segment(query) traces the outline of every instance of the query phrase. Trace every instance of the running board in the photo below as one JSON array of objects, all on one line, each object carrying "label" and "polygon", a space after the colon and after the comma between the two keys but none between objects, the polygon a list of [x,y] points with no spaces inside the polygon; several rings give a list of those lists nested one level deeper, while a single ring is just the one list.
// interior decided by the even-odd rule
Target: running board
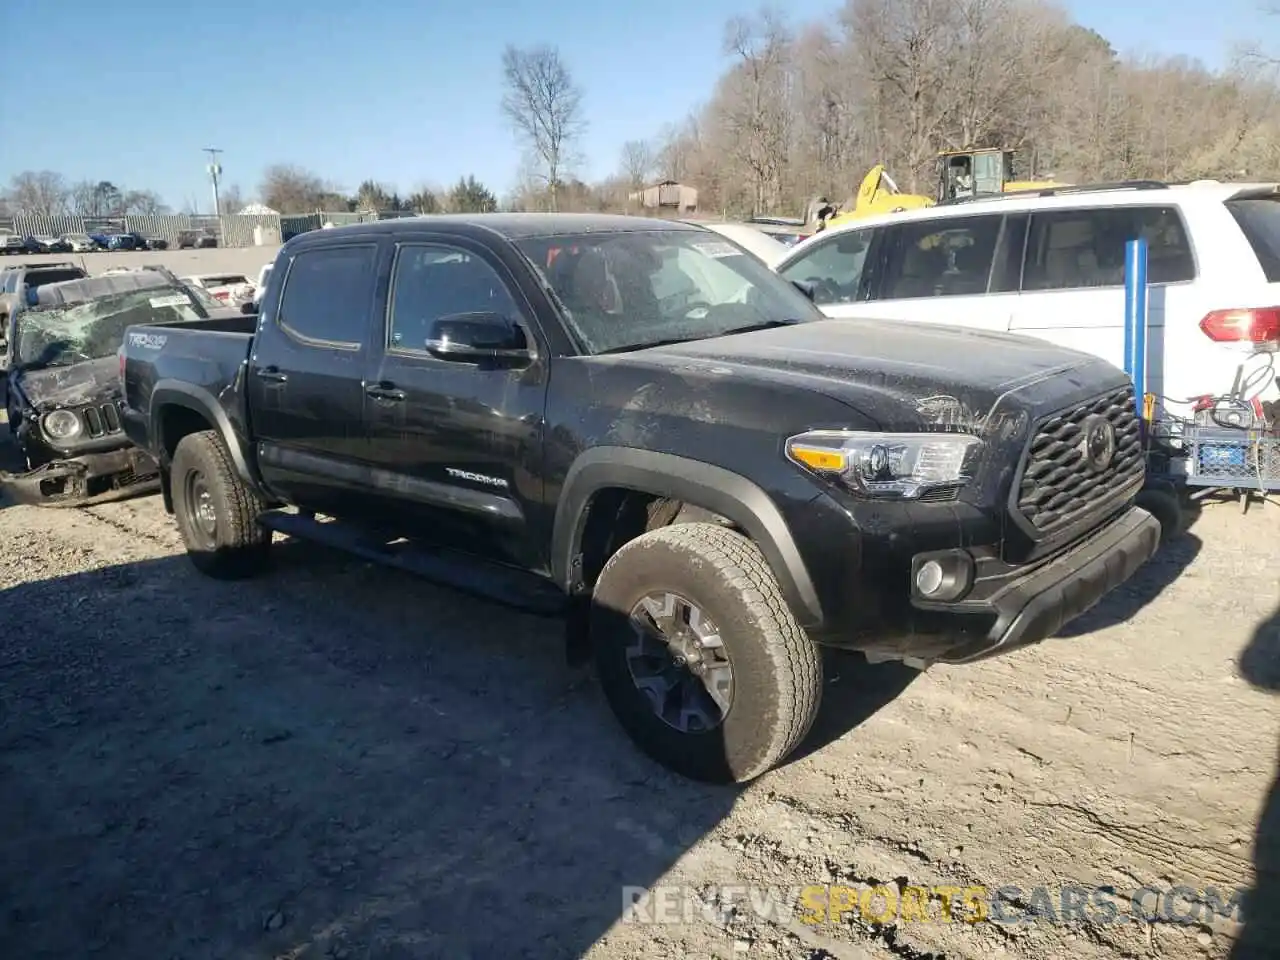
[{"label": "running board", "polygon": [[568,600],[565,594],[544,578],[509,567],[487,562],[448,550],[395,537],[382,537],[379,533],[357,525],[337,520],[322,521],[296,513],[269,511],[259,517],[261,525],[275,532],[320,544],[420,576],[437,584],[514,608],[544,616],[559,616],[567,610]]}]

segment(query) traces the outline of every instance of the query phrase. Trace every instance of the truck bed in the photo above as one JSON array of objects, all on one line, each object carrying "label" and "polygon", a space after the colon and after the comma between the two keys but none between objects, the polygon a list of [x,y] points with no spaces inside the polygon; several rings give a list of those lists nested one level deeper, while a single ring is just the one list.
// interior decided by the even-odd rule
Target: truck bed
[{"label": "truck bed", "polygon": [[152,404],[158,397],[177,388],[200,409],[225,416],[237,433],[244,423],[243,399],[238,390],[240,371],[249,356],[258,317],[231,312],[203,320],[130,325],[126,330],[121,350],[124,400],[122,418],[125,431],[132,441],[157,455],[160,451],[153,447],[157,438],[148,432]]}]

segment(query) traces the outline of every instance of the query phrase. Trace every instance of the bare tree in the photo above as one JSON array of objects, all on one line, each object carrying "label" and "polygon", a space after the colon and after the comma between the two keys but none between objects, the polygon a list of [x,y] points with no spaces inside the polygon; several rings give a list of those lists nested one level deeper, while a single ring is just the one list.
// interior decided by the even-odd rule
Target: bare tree
[{"label": "bare tree", "polygon": [[53,171],[22,171],[12,177],[6,198],[9,205],[16,213],[38,216],[52,216],[66,213],[69,191],[63,176]]},{"label": "bare tree", "polygon": [[242,210],[246,204],[241,187],[237,184],[220,186],[220,205],[225,212],[235,214]]},{"label": "bare tree", "polygon": [[501,102],[501,110],[516,132],[539,162],[539,176],[546,184],[552,211],[558,209],[558,195],[562,180],[576,158],[573,151],[585,127],[581,90],[574,82],[558,51],[554,47],[540,46],[524,50],[509,45],[504,51],[502,61],[505,92]]},{"label": "bare tree", "polygon": [[114,217],[124,216],[125,210],[124,193],[112,181],[79,181],[71,187],[68,193],[70,210],[75,214],[91,218]]},{"label": "bare tree", "polygon": [[766,10],[754,18],[735,17],[726,26],[724,50],[737,60],[722,80],[713,107],[719,115],[723,131],[728,135],[730,151],[745,167],[753,191],[752,208],[755,214],[775,209],[782,198],[791,124],[790,97],[792,75],[790,69],[791,36],[778,15]]},{"label": "bare tree", "polygon": [[645,186],[654,169],[656,159],[652,145],[647,140],[629,140],[624,143],[621,152],[621,172],[630,190],[638,190]]},{"label": "bare tree", "polygon": [[122,199],[123,211],[125,215],[154,215],[167,213],[168,209],[154,191],[146,190],[130,190],[125,193]]},{"label": "bare tree", "polygon": [[267,168],[258,192],[267,206],[283,214],[311,213],[321,209],[331,192],[321,177],[299,167],[286,164],[277,164]]}]

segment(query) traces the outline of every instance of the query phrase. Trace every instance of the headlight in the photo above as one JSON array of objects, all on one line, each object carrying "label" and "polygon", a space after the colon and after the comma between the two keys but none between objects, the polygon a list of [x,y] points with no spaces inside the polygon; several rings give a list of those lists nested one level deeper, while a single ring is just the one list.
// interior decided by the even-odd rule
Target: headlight
[{"label": "headlight", "polygon": [[949,433],[885,433],[850,431],[814,431],[788,438],[785,447],[787,457],[796,464],[822,477],[839,482],[858,493],[875,497],[913,499],[934,488],[960,485],[968,480],[973,460],[982,442],[977,436]]},{"label": "headlight", "polygon": [[52,411],[44,416],[41,422],[43,431],[50,439],[58,441],[66,441],[74,438],[82,432],[82,427],[80,419],[74,412],[65,409]]}]

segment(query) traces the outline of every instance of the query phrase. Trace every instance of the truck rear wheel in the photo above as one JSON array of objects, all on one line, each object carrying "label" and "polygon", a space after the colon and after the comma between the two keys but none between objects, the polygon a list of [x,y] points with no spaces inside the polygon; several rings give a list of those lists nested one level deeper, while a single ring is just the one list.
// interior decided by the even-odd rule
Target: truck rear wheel
[{"label": "truck rear wheel", "polygon": [[590,628],[596,667],[609,707],[641,749],[664,766],[693,779],[721,783],[744,782],[763,774],[786,758],[807,734],[817,713],[823,684],[820,653],[794,618],[762,554],[748,538],[719,524],[696,522],[659,528],[629,541],[610,558],[595,584]]},{"label": "truck rear wheel", "polygon": [[178,444],[169,470],[175,517],[190,559],[203,574],[220,579],[243,579],[259,573],[265,566],[272,534],[257,522],[265,505],[241,480],[221,439],[214,430],[188,434]]}]

